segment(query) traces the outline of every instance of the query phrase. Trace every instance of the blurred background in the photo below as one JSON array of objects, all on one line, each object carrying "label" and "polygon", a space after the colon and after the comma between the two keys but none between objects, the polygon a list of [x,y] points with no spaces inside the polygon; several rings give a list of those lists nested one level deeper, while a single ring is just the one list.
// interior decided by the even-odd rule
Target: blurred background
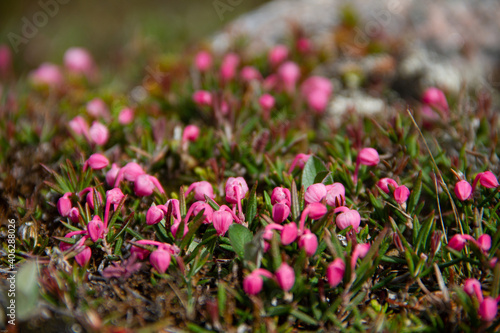
[{"label": "blurred background", "polygon": [[47,61],[60,64],[65,50],[73,46],[80,46],[88,49],[93,55],[99,65],[112,66],[114,70],[127,65],[124,61],[147,61],[156,55],[177,52],[208,37],[234,18],[268,1],[262,0],[193,0],[185,1],[163,0],[133,1],[113,0],[102,1],[94,0],[81,1],[73,0],[41,0],[37,1],[21,0],[19,1],[0,1],[0,44],[8,44],[14,50],[16,72],[22,76],[43,62]]}]

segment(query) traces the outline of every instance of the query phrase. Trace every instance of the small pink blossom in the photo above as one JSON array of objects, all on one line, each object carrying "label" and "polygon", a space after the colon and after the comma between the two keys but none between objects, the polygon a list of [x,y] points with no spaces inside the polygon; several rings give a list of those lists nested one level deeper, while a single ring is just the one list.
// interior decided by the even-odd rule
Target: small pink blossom
[{"label": "small pink blossom", "polygon": [[410,190],[404,185],[400,186],[398,186],[394,191],[394,198],[398,204],[402,204],[406,202],[410,194]]},{"label": "small pink blossom", "polygon": [[357,233],[360,225],[360,215],[358,211],[349,209],[345,212],[343,212],[337,215],[336,220],[336,224],[339,228],[341,230],[345,229],[350,226],[354,229]]},{"label": "small pink blossom", "polygon": [[118,116],[118,122],[122,125],[126,125],[131,124],[134,118],[134,110],[130,108],[126,107],[128,108],[123,108],[120,112]]},{"label": "small pink blossom", "polygon": [[98,145],[102,145],[106,144],[109,138],[109,131],[107,127],[101,123],[94,121],[92,125],[89,130],[89,134],[90,138],[94,143]]},{"label": "small pink blossom", "polygon": [[390,178],[382,178],[377,182],[377,186],[383,191],[388,194],[390,193],[389,185],[395,188],[396,188],[399,186],[395,180]]},{"label": "small pink blossom", "polygon": [[277,66],[287,59],[289,53],[288,48],[284,45],[275,45],[270,51],[268,55],[268,60],[272,67],[276,67]]},{"label": "small pink blossom", "polygon": [[287,263],[283,262],[280,267],[276,270],[275,275],[279,286],[286,292],[290,291],[293,286],[295,282],[295,273],[292,267],[290,267]]},{"label": "small pink blossom", "polygon": [[223,236],[227,231],[234,220],[230,212],[218,210],[220,211],[217,211],[213,212],[212,219],[215,230],[216,229],[217,233],[219,236]]},{"label": "small pink blossom", "polygon": [[306,191],[304,196],[305,202],[306,204],[315,203],[321,202],[326,196],[327,194],[327,190],[325,185],[321,183],[317,183],[309,186]]},{"label": "small pink blossom", "polygon": [[201,72],[205,72],[209,70],[211,68],[212,64],[212,57],[210,53],[206,51],[199,51],[195,57],[195,65],[197,69]]},{"label": "small pink blossom", "polygon": [[344,261],[340,258],[336,258],[333,262],[329,264],[326,272],[327,280],[329,284],[332,288],[336,287],[342,281],[345,271],[345,265]]}]

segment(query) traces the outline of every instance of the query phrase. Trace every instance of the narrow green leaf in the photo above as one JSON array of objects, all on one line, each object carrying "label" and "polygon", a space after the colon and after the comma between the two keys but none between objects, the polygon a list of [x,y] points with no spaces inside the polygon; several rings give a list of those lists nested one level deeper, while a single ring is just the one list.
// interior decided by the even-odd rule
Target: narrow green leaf
[{"label": "narrow green leaf", "polygon": [[291,208],[293,220],[296,220],[300,215],[300,211],[298,195],[296,184],[294,179],[292,182],[291,189]]},{"label": "narrow green leaf", "polygon": [[258,183],[257,181],[256,181],[249,194],[247,203],[246,216],[245,215],[247,224],[248,222],[249,228],[253,227],[252,222],[254,219],[256,215],[257,211],[257,204],[256,191]]}]

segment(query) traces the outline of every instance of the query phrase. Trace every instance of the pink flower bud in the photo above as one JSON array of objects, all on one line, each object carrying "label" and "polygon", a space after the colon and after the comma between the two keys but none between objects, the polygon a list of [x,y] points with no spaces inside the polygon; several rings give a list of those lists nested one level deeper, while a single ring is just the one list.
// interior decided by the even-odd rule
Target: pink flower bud
[{"label": "pink flower bud", "polygon": [[[182,221],[180,220],[179,219],[177,223],[176,221],[173,225],[172,223],[171,230],[172,234],[176,237],[178,238],[181,237],[177,235],[177,233],[181,225]],[[184,228],[182,237],[186,236],[189,230],[187,223],[185,226],[184,224]]]},{"label": "pink flower bud", "polygon": [[[193,217],[194,216],[198,215],[200,211],[204,209],[204,213],[203,214],[205,217],[203,223],[206,224],[212,223],[213,219],[213,208],[208,204],[203,201],[196,201],[192,206],[191,205]],[[188,213],[185,218],[188,219]]]},{"label": "pink flower bud", "polygon": [[348,211],[340,213],[336,218],[336,224],[341,230],[345,229],[350,226],[357,232],[360,225],[360,215],[358,211],[349,209]]},{"label": "pink flower bud", "polygon": [[300,153],[298,154],[297,154],[292,163],[288,172],[288,173],[292,173],[293,169],[294,171],[295,166],[297,166],[301,169],[303,169],[306,163],[311,155],[309,155]]},{"label": "pink flower bud", "polygon": [[332,288],[336,287],[342,281],[345,271],[345,265],[344,261],[340,258],[336,258],[333,262],[328,265],[328,267],[326,271],[327,280],[329,284]]},{"label": "pink flower bud", "polygon": [[71,200],[68,198],[70,197],[72,193],[68,192],[69,193],[66,193],[59,199],[57,203],[57,207],[58,211],[61,216],[66,217],[68,216],[72,206]]},{"label": "pink flower bud", "polygon": [[306,98],[307,104],[311,110],[318,114],[320,114],[324,112],[328,104],[329,99],[329,95],[328,95],[321,91],[312,91]]},{"label": "pink flower bud", "polygon": [[301,88],[301,93],[304,98],[306,98],[314,92],[319,92],[324,94],[328,98],[330,97],[333,91],[333,87],[331,81],[323,77],[319,76],[311,76],[302,83]]},{"label": "pink flower bud", "polygon": [[109,202],[109,203],[114,205],[118,205],[124,196],[123,192],[118,188],[113,188],[115,189],[108,190],[106,193],[106,198]]},{"label": "pink flower bud", "polygon": [[257,295],[262,289],[263,285],[263,281],[262,277],[258,274],[251,273],[243,279],[243,288],[246,293],[250,295]]},{"label": "pink flower bud", "polygon": [[94,61],[88,51],[82,48],[74,47],[67,50],[64,55],[64,64],[67,69],[71,72],[79,74],[83,74],[88,77],[92,75],[95,69]]},{"label": "pink flower bud", "polygon": [[447,112],[449,108],[448,105],[446,98],[443,92],[435,87],[431,87],[426,90],[422,96],[422,102],[438,110],[445,112]]},{"label": "pink flower bud", "polygon": [[377,186],[383,191],[388,194],[390,193],[389,185],[393,186],[395,188],[399,187],[398,186],[397,182],[394,180],[390,178],[382,178],[377,182]]},{"label": "pink flower bud", "polygon": [[79,210],[75,207],[73,207],[69,212],[68,216],[74,224],[79,222],[80,215]]},{"label": "pink flower bud", "polygon": [[231,80],[235,77],[236,72],[236,68],[238,67],[240,60],[239,56],[237,54],[233,53],[227,53],[223,59],[220,70],[220,75],[223,82],[227,82]]},{"label": "pink flower bud", "polygon": [[472,192],[472,187],[466,180],[462,180],[458,182],[457,182],[454,189],[456,195],[459,200],[463,201],[467,200],[470,196]]},{"label": "pink flower bud", "polygon": [[99,170],[104,168],[108,166],[109,165],[109,161],[104,155],[97,153],[91,155],[84,165],[84,170],[86,170],[88,166],[89,167],[93,170]]},{"label": "pink flower bud", "polygon": [[157,250],[153,251],[150,256],[150,262],[151,264],[159,273],[164,274],[169,266],[171,258],[170,256],[170,252],[162,247],[160,246]]},{"label": "pink flower bud", "polygon": [[295,222],[291,222],[283,226],[283,228],[281,234],[281,241],[283,245],[288,245],[294,242],[298,235],[298,230],[297,226]]},{"label": "pink flower bud", "polygon": [[145,172],[140,165],[134,162],[129,162],[120,171],[123,171],[123,176],[126,180],[134,182],[139,176],[145,174]]},{"label": "pink flower bud", "polygon": [[480,302],[483,298],[481,289],[481,285],[479,281],[477,279],[471,278],[472,279],[467,279],[464,283],[464,291],[470,296],[476,295],[476,296]]},{"label": "pink flower bud", "polygon": [[164,214],[163,210],[153,205],[148,210],[146,216],[146,223],[149,225],[157,224],[159,222],[164,218]]},{"label": "pink flower bud", "polygon": [[143,260],[149,256],[150,252],[151,251],[145,250],[147,249],[140,248],[136,246],[132,246],[130,250],[131,254],[135,254],[136,255],[138,259]]},{"label": "pink flower bud", "polygon": [[205,200],[205,196],[206,194],[209,198],[214,199],[215,197],[212,185],[207,181],[199,181],[201,182],[196,182],[191,184],[188,189],[185,193],[186,197],[192,190],[194,193],[194,199],[198,201],[203,201]]},{"label": "pink flower bud", "polygon": [[197,140],[200,134],[200,130],[198,126],[194,125],[189,125],[185,127],[185,128],[182,135],[182,141],[190,141],[192,142]]},{"label": "pink flower bud", "polygon": [[304,196],[306,204],[315,203],[321,202],[326,196],[327,192],[326,186],[324,184],[320,183],[316,183],[309,186],[306,191]]},{"label": "pink flower bud", "polygon": [[12,54],[10,48],[6,45],[0,45],[0,77],[6,77],[9,71],[11,70],[12,66]]},{"label": "pink flower bud", "polygon": [[408,188],[404,185],[400,186],[398,186],[394,191],[394,198],[398,204],[402,204],[406,202],[410,194],[410,192]]},{"label": "pink flower bud", "polygon": [[296,42],[296,47],[298,52],[303,54],[307,53],[311,51],[311,45],[310,41],[306,38],[302,37],[303,38],[299,38]]},{"label": "pink flower bud", "polygon": [[359,163],[363,165],[370,166],[376,166],[379,162],[380,161],[378,152],[373,148],[364,148],[359,152],[358,159]]},{"label": "pink flower bud", "polygon": [[118,116],[118,122],[122,125],[127,125],[131,123],[133,121],[134,117],[134,110],[128,107],[121,110]]},{"label": "pink flower bud", "polygon": [[316,220],[320,219],[327,213],[327,209],[326,206],[320,203],[312,203],[307,206],[308,211],[308,215],[311,219]]},{"label": "pink flower bud", "polygon": [[277,203],[283,203],[289,206],[291,205],[291,196],[290,192],[287,188],[279,187],[275,187],[272,192],[271,197],[271,204],[274,205]]},{"label": "pink flower bud", "polygon": [[464,248],[467,242],[467,241],[462,235],[458,234],[456,234],[449,240],[448,245],[448,246],[456,251],[462,251]]},{"label": "pink flower bud", "polygon": [[[87,194],[86,199],[86,201],[89,206],[93,211],[94,209],[94,191],[91,187]],[[97,194],[98,202],[102,202],[102,197],[99,191]]]},{"label": "pink flower bud", "polygon": [[289,206],[284,203],[277,203],[273,206],[272,213],[273,221],[280,224],[287,219],[290,213],[290,209]]},{"label": "pink flower bud", "polygon": [[327,192],[326,197],[326,201],[329,206],[336,207],[344,205],[345,201],[345,187],[340,183],[333,183],[335,184],[327,185],[326,188]]},{"label": "pink flower bud", "polygon": [[276,269],[275,275],[279,286],[286,292],[290,291],[293,286],[295,282],[295,274],[293,269],[289,265],[284,262],[283,262],[277,270]]},{"label": "pink flower bud", "polygon": [[83,266],[87,265],[87,264],[90,260],[92,253],[90,248],[86,246],[83,246],[83,250],[79,250],[81,251],[75,256],[75,259],[79,266],[83,267]]},{"label": "pink flower bud", "polygon": [[109,186],[114,186],[116,179],[118,173],[120,169],[117,165],[116,163],[113,163],[111,168],[106,174],[106,181]]},{"label": "pink flower bud", "polygon": [[94,218],[88,223],[87,228],[88,233],[93,242],[95,242],[100,238],[102,238],[105,231],[104,229],[104,225],[99,216],[94,216]]},{"label": "pink flower bud", "polygon": [[264,90],[266,91],[275,90],[279,83],[279,76],[276,74],[271,74],[265,78],[262,84]]},{"label": "pink flower bud", "polygon": [[300,69],[298,65],[291,61],[289,61],[284,63],[279,67],[278,71],[278,75],[285,89],[288,93],[292,93],[295,89],[296,84],[300,76]]},{"label": "pink flower bud", "polygon": [[263,94],[259,99],[259,104],[263,111],[267,114],[268,114],[270,110],[274,107],[275,103],[275,100],[273,96],[269,94]]},{"label": "pink flower bud", "polygon": [[108,128],[104,125],[96,121],[95,120],[89,130],[89,134],[90,138],[94,143],[98,145],[102,145],[106,144],[109,138],[109,132]]},{"label": "pink flower bud", "polygon": [[318,245],[318,240],[316,235],[310,232],[310,230],[306,229],[304,234],[299,238],[298,245],[300,249],[304,248],[307,256],[309,257],[313,256],[317,249]]},{"label": "pink flower bud", "polygon": [[36,86],[44,86],[55,87],[61,85],[63,81],[63,77],[59,67],[53,64],[45,63],[29,74],[31,82]]},{"label": "pink flower bud", "polygon": [[86,104],[87,113],[91,116],[95,118],[103,117],[104,118],[108,118],[109,116],[109,110],[106,104],[102,99],[99,98],[95,98],[90,101]]},{"label": "pink flower bud", "polygon": [[495,175],[490,171],[487,171],[480,173],[481,177],[480,175],[479,181],[481,185],[487,188],[495,188],[499,186],[499,183]]},{"label": "pink flower bud", "polygon": [[138,176],[134,183],[134,190],[136,195],[141,196],[148,196],[152,194],[154,190],[155,186],[149,175],[145,174]]},{"label": "pink flower bud", "polygon": [[273,68],[280,64],[288,58],[288,52],[289,54],[288,48],[284,45],[277,45],[271,49],[268,55],[269,62]]},{"label": "pink flower bud", "polygon": [[479,306],[478,313],[482,320],[487,321],[489,322],[494,320],[496,318],[498,309],[498,304],[496,300],[491,297],[486,297],[480,304]]},{"label": "pink flower bud", "polygon": [[87,123],[81,116],[77,116],[71,120],[68,124],[71,129],[75,134],[80,135],[87,135],[88,133],[89,128]]},{"label": "pink flower bud", "polygon": [[192,97],[193,101],[199,106],[211,106],[212,104],[212,96],[210,92],[203,90],[199,90],[195,92]]},{"label": "pink flower bud", "polygon": [[260,72],[255,67],[251,66],[247,66],[243,67],[240,73],[240,76],[244,83],[249,83],[252,81],[257,81],[262,79],[262,76]]},{"label": "pink flower bud", "polygon": [[351,266],[353,270],[358,259],[359,258],[364,258],[367,254],[370,248],[370,244],[366,243],[364,244],[360,244],[358,243],[354,248],[351,260]]},{"label": "pink flower bud", "polygon": [[201,72],[205,72],[211,68],[212,64],[212,57],[210,53],[206,51],[199,51],[195,57],[195,65],[197,69]]},{"label": "pink flower bud", "polygon": [[479,246],[482,250],[486,252],[490,250],[492,245],[492,243],[491,236],[487,234],[482,234],[477,240],[477,242]]},{"label": "pink flower bud", "polygon": [[226,197],[226,202],[234,204],[239,203],[241,199],[243,199],[248,191],[248,186],[246,182],[243,177],[229,177],[226,183],[225,189]]},{"label": "pink flower bud", "polygon": [[212,219],[215,230],[216,229],[217,233],[219,236],[223,236],[227,231],[229,227],[233,222],[233,217],[230,212],[224,211],[219,211],[221,210],[213,212]]}]

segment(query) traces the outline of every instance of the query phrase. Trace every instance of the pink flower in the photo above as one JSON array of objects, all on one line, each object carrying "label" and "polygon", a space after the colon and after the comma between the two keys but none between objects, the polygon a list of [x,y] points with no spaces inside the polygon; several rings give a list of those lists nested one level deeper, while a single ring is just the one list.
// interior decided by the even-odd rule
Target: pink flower
[{"label": "pink flower", "polygon": [[149,175],[145,174],[138,176],[134,183],[134,190],[136,195],[141,196],[148,196],[152,194],[154,190],[155,186]]},{"label": "pink flower", "polygon": [[490,250],[492,245],[492,240],[490,235],[486,234],[482,234],[477,240],[477,242],[479,246],[482,250],[486,252]]},{"label": "pink flower", "polygon": [[274,107],[275,103],[275,100],[273,96],[269,94],[263,94],[259,99],[259,104],[263,111],[263,112],[265,119],[269,119],[270,114],[270,110]]},{"label": "pink flower", "polygon": [[364,258],[367,254],[370,248],[370,244],[366,243],[364,244],[360,244],[358,243],[355,247],[352,255],[351,262],[351,266],[354,271],[354,268],[358,258]]},{"label": "pink flower", "polygon": [[124,177],[126,180],[134,182],[139,176],[145,174],[145,172],[140,165],[134,162],[128,162],[124,167],[120,169],[116,177],[115,183],[114,187],[115,186],[116,188]]},{"label": "pink flower", "polygon": [[57,203],[57,207],[58,211],[61,216],[66,217],[68,216],[72,206],[71,200],[69,198],[72,194],[71,192],[67,192],[59,199]]},{"label": "pink flower", "polygon": [[467,241],[462,235],[458,234],[456,234],[450,239],[448,243],[448,247],[449,247],[456,251],[460,251],[463,250],[467,242]]},{"label": "pink flower", "polygon": [[243,67],[240,73],[240,77],[242,78],[243,82],[248,83],[255,80],[259,80],[263,79],[261,74],[255,67],[251,66],[246,66],[244,67]]},{"label": "pink flower", "polygon": [[70,209],[68,216],[74,224],[79,222],[80,215],[79,210],[75,207],[74,207]]},{"label": "pink flower", "polygon": [[88,136],[88,132],[89,128],[87,123],[81,116],[77,116],[71,120],[68,124],[71,129],[75,134]]},{"label": "pink flower", "polygon": [[226,201],[233,204],[240,203],[245,196],[249,189],[247,184],[243,177],[229,177],[226,183],[225,189],[226,197]]},{"label": "pink flower", "polygon": [[86,246],[83,246],[83,250],[79,250],[81,251],[75,256],[75,259],[78,264],[78,265],[82,267],[87,265],[87,264],[90,260],[92,253],[90,248]]},{"label": "pink flower", "polygon": [[240,60],[239,56],[237,54],[233,53],[227,53],[223,59],[220,70],[220,75],[223,82],[227,82],[231,80],[235,77],[236,72],[236,68],[238,67]]},{"label": "pink flower", "polygon": [[214,227],[216,229],[218,236],[222,236],[226,233],[229,228],[229,227],[233,222],[233,217],[230,212],[218,210],[220,211],[217,211],[213,212],[212,219]]},{"label": "pink flower", "polygon": [[284,45],[275,45],[270,51],[268,55],[269,62],[273,68],[280,64],[288,58],[288,52],[289,54],[288,48]]},{"label": "pink flower", "polygon": [[336,220],[336,224],[341,230],[345,229],[350,226],[354,229],[357,233],[360,225],[360,215],[358,211],[349,209],[350,210],[348,210],[337,215]]},{"label": "pink flower", "polygon": [[273,206],[272,213],[273,221],[280,224],[284,222],[288,217],[290,213],[290,209],[289,206],[284,203],[277,203]]},{"label": "pink flower", "polygon": [[393,186],[395,188],[399,187],[398,186],[397,182],[394,180],[390,178],[382,178],[377,182],[377,186],[383,191],[388,194],[390,193],[389,185]]},{"label": "pink flower", "polygon": [[171,258],[170,256],[170,252],[161,246],[159,246],[157,250],[153,251],[150,256],[150,262],[152,265],[159,273],[164,274],[169,266]]},{"label": "pink flower", "polygon": [[67,50],[64,55],[64,64],[67,69],[71,72],[79,74],[83,74],[89,77],[92,75],[95,69],[94,61],[88,51],[82,48],[74,47]]},{"label": "pink flower", "polygon": [[281,241],[283,245],[288,245],[294,242],[298,235],[298,230],[297,226],[295,222],[290,222],[292,223],[285,224],[283,227],[281,234]]},{"label": "pink flower", "polygon": [[472,191],[472,187],[466,180],[462,180],[458,182],[457,182],[454,189],[456,195],[459,200],[464,201],[468,199],[471,195]]},{"label": "pink flower", "polygon": [[316,183],[309,186],[306,191],[304,196],[306,204],[315,203],[321,202],[326,196],[327,192],[326,186],[324,184],[320,183]]},{"label": "pink flower", "polygon": [[95,144],[100,145],[105,145],[109,138],[109,132],[108,128],[104,125],[96,121],[95,120],[89,130],[89,134],[90,138]]},{"label": "pink flower", "polygon": [[122,125],[126,125],[130,124],[133,120],[134,116],[134,110],[128,107],[121,110],[118,116],[118,122]]},{"label": "pink flower", "polygon": [[478,313],[482,320],[487,321],[489,322],[494,320],[496,318],[498,309],[498,304],[496,300],[491,297],[486,297],[480,304],[479,306]]},{"label": "pink flower", "polygon": [[257,295],[262,290],[263,282],[262,276],[269,278],[272,278],[272,274],[268,271],[260,268],[255,270],[250,274],[245,277],[243,281],[243,288],[246,293],[250,295]]},{"label": "pink flower", "polygon": [[104,118],[109,118],[109,110],[107,106],[103,100],[99,98],[95,98],[93,99],[87,103],[86,108],[89,115],[95,118],[103,117]]},{"label": "pink flower", "polygon": [[63,80],[62,74],[58,66],[48,63],[41,64],[42,65],[32,72],[31,72],[29,76],[32,83],[37,86],[41,86],[56,87],[62,84]]},{"label": "pink flower", "polygon": [[157,224],[159,222],[164,218],[164,211],[157,206],[153,205],[148,209],[146,216],[146,223],[149,225]]},{"label": "pink flower", "polygon": [[271,204],[274,205],[277,203],[283,203],[289,206],[291,205],[291,196],[290,192],[287,188],[279,187],[275,187],[272,192],[271,197]]},{"label": "pink flower", "polygon": [[289,61],[282,64],[278,69],[278,75],[281,81],[286,92],[291,93],[295,90],[296,83],[300,77],[300,69],[298,65],[291,61]]},{"label": "pink flower", "polygon": [[149,256],[150,252],[150,251],[147,250],[136,246],[132,246],[130,250],[131,254],[135,254],[136,255],[138,259],[143,260]]},{"label": "pink flower", "polygon": [[360,164],[368,166],[376,166],[379,162],[380,160],[378,152],[373,148],[364,148],[359,152],[358,156],[358,160]]},{"label": "pink flower", "polygon": [[324,112],[328,104],[329,98],[329,96],[323,92],[319,91],[312,91],[306,98],[307,103],[310,109],[317,113],[318,114],[320,114]]},{"label": "pink flower", "polygon": [[116,163],[113,163],[111,168],[106,174],[106,181],[109,186],[114,186],[116,179],[117,175],[120,170]]},{"label": "pink flower", "polygon": [[212,223],[213,217],[213,210],[211,206],[203,201],[196,201],[196,202],[192,204],[186,215],[186,221],[189,221],[188,220],[191,215],[195,216],[199,214],[200,211],[204,210],[203,214],[205,218],[203,222],[205,224],[207,224]]},{"label": "pink flower", "polygon": [[185,193],[186,198],[190,192],[193,191],[194,193],[194,199],[198,201],[204,201],[205,199],[205,195],[212,199],[216,198],[215,197],[212,185],[207,181],[199,181],[201,182],[196,182],[191,184],[188,189]]},{"label": "pink flower", "polygon": [[320,219],[327,213],[327,209],[326,206],[320,203],[311,203],[305,208],[309,211],[307,213],[310,218],[314,220]]},{"label": "pink flower", "polygon": [[471,279],[467,279],[464,283],[464,290],[469,296],[476,295],[477,299],[481,302],[483,299],[480,282],[476,279],[472,278]]},{"label": "pink flower", "polygon": [[296,47],[298,52],[303,54],[307,53],[311,51],[311,45],[310,41],[306,38],[302,37],[302,38],[297,39],[296,43]]},{"label": "pink flower", "polygon": [[495,188],[499,186],[499,183],[495,175],[490,171],[486,171],[479,174],[479,181],[481,185],[487,188]]},{"label": "pink flower", "polygon": [[93,170],[99,170],[104,168],[108,166],[109,165],[109,161],[104,155],[97,153],[95,153],[90,156],[88,160],[84,163],[84,170],[85,170],[89,167]]},{"label": "pink flower", "polygon": [[290,174],[294,170],[295,166],[297,166],[301,169],[303,169],[306,163],[311,155],[299,153],[300,154],[297,154],[292,163],[288,172]]},{"label": "pink flower", "polygon": [[199,51],[195,57],[195,65],[197,69],[201,72],[205,72],[211,68],[212,64],[212,57],[210,53],[206,51]]},{"label": "pink flower", "polygon": [[[177,235],[179,228],[181,225],[182,221],[180,219],[179,221],[172,224],[171,229],[172,234],[176,237],[178,238],[181,237]],[[189,230],[187,223],[185,226],[184,224],[184,228],[182,237],[186,236]]]},{"label": "pink flower", "polygon": [[345,201],[345,187],[340,183],[335,183],[333,184],[325,186],[327,191],[326,196],[326,201],[329,206],[334,207],[340,206],[344,205]]},{"label": "pink flower", "polygon": [[194,125],[187,125],[184,130],[182,136],[182,140],[183,142],[190,141],[192,142],[197,140],[200,134],[200,130],[198,126]]},{"label": "pink flower", "polygon": [[336,287],[342,280],[345,272],[345,264],[343,260],[339,258],[336,258],[333,262],[329,264],[326,272],[327,280],[329,284],[332,288]]},{"label": "pink flower", "polygon": [[203,90],[199,90],[195,92],[192,97],[193,101],[199,106],[211,106],[212,104],[212,96],[210,92]]},{"label": "pink flower", "polygon": [[[92,188],[88,188],[84,190],[80,193],[87,192],[88,192],[86,196],[86,201],[89,206],[93,211],[94,207],[94,191]],[[97,203],[102,202],[102,197],[100,193],[101,192],[97,192]]]},{"label": "pink flower", "polygon": [[316,252],[318,245],[318,240],[316,235],[312,233],[311,233],[309,229],[306,229],[304,234],[299,238],[298,245],[300,249],[305,249],[306,255],[310,257]]},{"label": "pink flower", "polygon": [[394,192],[394,197],[396,201],[398,204],[402,204],[406,202],[410,194],[410,192],[408,188],[404,185],[397,187]]},{"label": "pink flower", "polygon": [[315,111],[319,113],[324,111],[327,105],[333,91],[333,87],[330,81],[324,77],[316,76],[312,76],[303,82],[301,86],[301,94],[306,100],[310,108]]},{"label": "pink flower", "polygon": [[87,228],[88,233],[93,242],[96,242],[98,239],[103,237],[105,230],[104,231],[105,228],[103,223],[99,217],[100,216],[94,216],[92,220],[88,223]]},{"label": "pink flower", "polygon": [[295,274],[293,269],[289,265],[284,262],[283,262],[275,273],[276,279],[280,288],[281,288],[286,292],[290,291],[293,286],[295,282]]},{"label": "pink flower", "polygon": [[422,97],[422,101],[423,103],[432,107],[440,111],[445,112],[447,113],[449,108],[448,105],[446,98],[443,92],[437,88],[433,87],[429,87],[423,94]]}]

